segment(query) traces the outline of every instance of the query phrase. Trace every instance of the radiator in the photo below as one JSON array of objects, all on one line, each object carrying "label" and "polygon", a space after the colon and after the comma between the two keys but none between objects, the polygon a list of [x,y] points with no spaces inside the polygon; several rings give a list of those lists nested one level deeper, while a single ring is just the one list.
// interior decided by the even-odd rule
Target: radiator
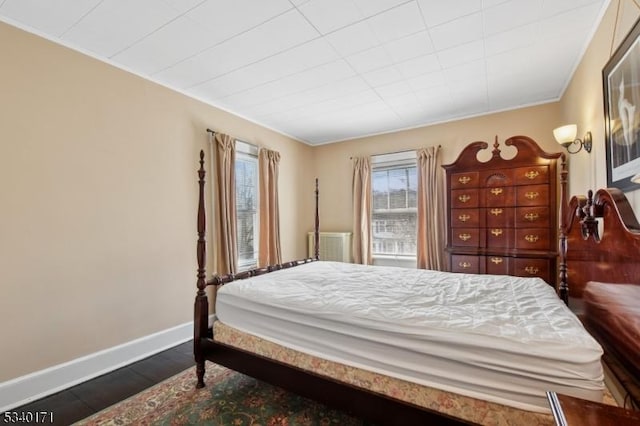
[{"label": "radiator", "polygon": [[[319,232],[319,260],[331,261],[351,262],[351,232]],[[314,232],[308,232],[308,254],[310,258],[314,256]]]}]

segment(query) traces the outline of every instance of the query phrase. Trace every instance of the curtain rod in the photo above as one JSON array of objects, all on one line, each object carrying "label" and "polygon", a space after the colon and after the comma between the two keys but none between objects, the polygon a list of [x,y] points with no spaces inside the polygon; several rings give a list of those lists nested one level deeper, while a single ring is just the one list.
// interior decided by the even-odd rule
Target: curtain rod
[{"label": "curtain rod", "polygon": [[[418,149],[410,149],[397,151],[391,152],[382,153],[378,154],[373,154],[372,156],[390,155],[395,154],[405,153],[407,152],[416,151],[421,148],[416,148]],[[438,148],[441,148],[441,146],[439,143]],[[349,157],[349,159],[353,159],[353,157]]]},{"label": "curtain rod", "polygon": [[[260,144],[256,144],[240,139],[234,138],[235,140],[254,147],[260,149],[265,149],[265,147],[264,146]],[[213,135],[220,133],[218,132],[207,128],[206,130],[207,132],[212,134]]]}]

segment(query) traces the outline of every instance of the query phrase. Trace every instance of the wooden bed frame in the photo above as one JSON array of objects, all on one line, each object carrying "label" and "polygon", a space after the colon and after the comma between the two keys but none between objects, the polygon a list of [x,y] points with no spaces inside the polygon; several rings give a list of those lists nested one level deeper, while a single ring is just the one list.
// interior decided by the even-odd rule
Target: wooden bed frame
[{"label": "wooden bed frame", "polygon": [[[587,196],[574,196],[565,208],[561,219],[564,227],[561,231],[560,288],[565,290],[570,304],[580,316],[583,291],[589,281],[616,283],[640,284],[640,225],[625,195],[618,188],[599,189],[595,194],[590,190]],[[626,403],[632,402],[635,407],[640,407],[640,377],[635,376],[624,368],[625,359],[636,359],[640,355],[624,353],[609,345],[608,341],[587,326],[587,328],[601,344],[606,352],[603,358],[605,367],[612,373],[614,380],[621,389]]]},{"label": "wooden bed frame", "polygon": [[[228,275],[217,275],[207,281],[205,271],[206,248],[205,231],[205,185],[204,152],[200,151],[199,196],[197,223],[198,240],[197,245],[197,291],[194,310],[194,350],[198,388],[204,387],[205,360],[208,360],[242,373],[379,424],[401,425],[420,424],[455,425],[470,424],[442,413],[382,395],[227,345],[214,341],[209,326],[209,303],[206,291],[207,286],[218,287],[238,279],[246,278],[318,260],[318,189],[316,180],[315,230],[315,257]],[[631,231],[640,229],[626,198],[618,191],[601,191],[596,192],[596,198],[574,197],[568,205],[563,197],[561,204],[560,261],[560,280],[558,292],[564,298],[579,296],[588,280],[600,280],[622,282],[633,282],[631,278],[640,276],[640,235]],[[596,235],[597,225],[592,225],[598,216],[604,218],[604,237],[597,242],[592,238]],[[615,262],[614,271],[606,265]],[[566,168],[561,173],[566,183]],[[636,385],[640,382],[637,378],[631,378]]]}]

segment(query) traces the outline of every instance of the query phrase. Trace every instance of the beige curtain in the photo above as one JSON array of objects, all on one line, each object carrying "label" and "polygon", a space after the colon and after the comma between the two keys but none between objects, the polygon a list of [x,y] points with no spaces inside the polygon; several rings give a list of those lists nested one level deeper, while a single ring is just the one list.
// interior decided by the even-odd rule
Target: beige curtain
[{"label": "beige curtain", "polygon": [[231,136],[215,132],[214,141],[216,156],[216,192],[218,211],[217,231],[215,248],[217,268],[217,274],[237,273],[237,244],[236,221],[235,174],[235,141]]},{"label": "beige curtain", "polygon": [[279,218],[278,189],[278,172],[280,157],[278,152],[265,149],[261,149],[259,153],[259,219],[260,223],[259,230],[259,253],[258,266],[264,266],[282,263],[281,254]]},{"label": "beige curtain", "polygon": [[445,229],[444,214],[443,173],[440,156],[440,146],[417,150],[418,197],[417,202],[418,217],[417,238],[417,267],[423,269],[444,270],[444,237]]},{"label": "beige curtain", "polygon": [[370,157],[353,158],[353,178],[352,182],[353,192],[353,257],[355,263],[368,265],[372,263],[372,237],[371,214],[372,209],[371,178],[371,162]]}]

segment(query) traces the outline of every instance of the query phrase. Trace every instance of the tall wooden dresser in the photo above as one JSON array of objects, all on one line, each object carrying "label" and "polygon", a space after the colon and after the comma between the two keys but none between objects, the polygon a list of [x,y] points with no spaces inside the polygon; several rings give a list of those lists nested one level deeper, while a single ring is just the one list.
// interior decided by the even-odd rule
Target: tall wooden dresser
[{"label": "tall wooden dresser", "polygon": [[477,159],[478,152],[489,147],[486,142],[473,142],[465,148],[454,163],[445,165],[448,200],[448,231],[447,248],[450,270],[454,272],[489,274],[503,274],[526,277],[540,277],[555,287],[557,275],[556,271],[558,216],[558,159],[564,160],[564,153],[545,153],[534,140],[525,136],[515,136],[504,141],[505,145],[513,145],[517,150],[516,156],[510,159],[503,159],[496,136],[490,161],[482,162]]}]

